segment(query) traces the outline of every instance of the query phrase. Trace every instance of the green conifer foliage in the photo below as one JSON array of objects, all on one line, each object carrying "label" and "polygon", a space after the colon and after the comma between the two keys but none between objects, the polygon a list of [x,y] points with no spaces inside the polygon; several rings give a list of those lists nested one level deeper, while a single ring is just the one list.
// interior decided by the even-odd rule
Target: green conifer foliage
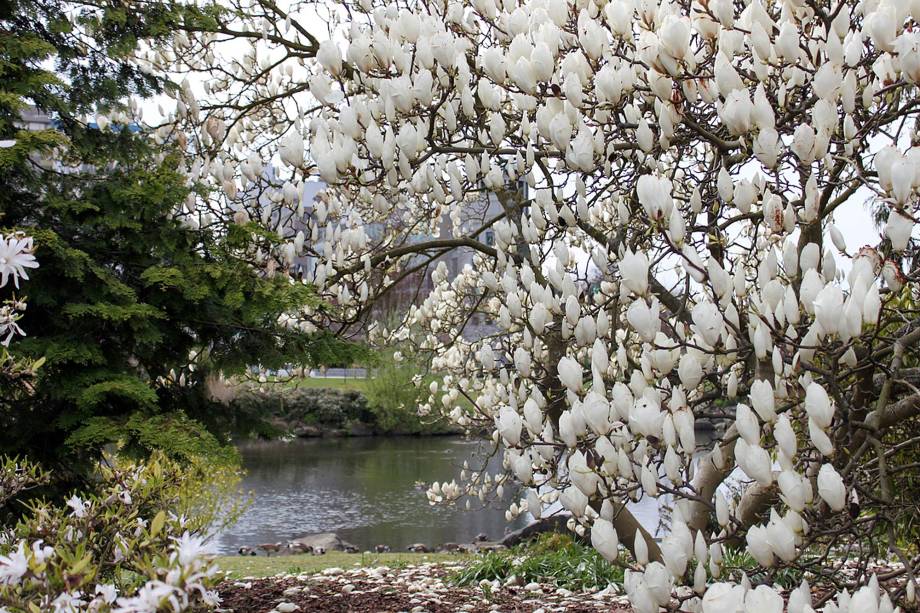
[{"label": "green conifer foliage", "polygon": [[[175,17],[165,2],[129,6],[121,3],[84,5],[53,0],[18,0],[0,6],[0,139],[7,141],[0,151],[0,231],[23,231],[34,237],[39,267],[19,292],[28,297],[28,311],[19,323],[28,334],[10,349],[23,359],[46,358],[28,394],[0,392],[0,451],[26,455],[61,474],[64,467],[77,477],[108,443],[142,454],[158,448],[178,457],[203,453],[226,457],[221,443],[228,410],[208,399],[206,380],[217,371],[230,376],[256,363],[268,367],[350,361],[357,350],[322,332],[310,334],[279,324],[280,315],[318,306],[311,288],[282,274],[269,275],[251,265],[252,240],[267,240],[243,225],[227,233],[184,226],[173,217],[192,188],[181,170],[182,158],[176,144],[154,145],[145,133],[124,126],[102,129],[86,120],[98,111],[122,109],[129,95],[154,93],[163,85],[122,61],[140,36],[168,32]],[[23,130],[17,122],[29,105],[53,117],[55,124],[47,130]]]}]

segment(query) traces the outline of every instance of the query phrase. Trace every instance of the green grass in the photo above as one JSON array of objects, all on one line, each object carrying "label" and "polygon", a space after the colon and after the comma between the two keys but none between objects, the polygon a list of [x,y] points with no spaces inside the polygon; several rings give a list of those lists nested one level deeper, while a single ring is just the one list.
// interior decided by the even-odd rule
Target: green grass
[{"label": "green grass", "polygon": [[545,534],[534,541],[506,550],[474,555],[443,553],[422,554],[418,553],[352,554],[332,552],[322,556],[302,555],[265,557],[225,556],[216,558],[217,565],[231,578],[268,577],[280,574],[315,573],[331,567],[352,568],[384,565],[394,567],[427,563],[460,563],[464,566],[451,576],[451,580],[457,585],[472,585],[484,580],[504,581],[514,575],[524,583],[535,582],[547,583],[574,591],[592,587],[603,588],[610,583],[623,584],[623,567],[609,563],[593,549],[576,542],[567,534]]},{"label": "green grass", "polygon": [[395,567],[428,563],[440,563],[464,561],[471,559],[468,555],[445,553],[416,553],[404,552],[378,554],[374,553],[354,553],[330,552],[324,555],[316,556],[306,554],[279,556],[218,556],[215,560],[219,568],[231,578],[256,577],[267,577],[285,573],[294,574],[318,572],[331,567],[351,568],[357,566],[386,566]]},{"label": "green grass", "polygon": [[755,584],[765,583],[778,585],[786,589],[793,589],[799,585],[805,576],[801,570],[793,568],[778,568],[770,569],[764,572],[749,553],[743,550],[730,547],[725,547],[723,553],[722,569],[730,575],[734,575],[735,580],[740,580],[742,572],[747,574],[751,581]]},{"label": "green grass", "polygon": [[343,390],[351,390],[365,393],[368,385],[368,380],[360,378],[319,378],[306,377],[293,379],[286,383],[289,387],[298,388],[330,389]]},{"label": "green grass", "polygon": [[603,588],[610,583],[622,584],[623,578],[623,568],[609,563],[596,551],[574,541],[570,536],[562,534],[546,534],[531,543],[474,557],[465,567],[453,576],[453,580],[460,585],[475,584],[483,580],[496,580],[503,581],[515,575],[524,583],[535,582],[549,583],[571,590],[578,590],[591,587]]}]

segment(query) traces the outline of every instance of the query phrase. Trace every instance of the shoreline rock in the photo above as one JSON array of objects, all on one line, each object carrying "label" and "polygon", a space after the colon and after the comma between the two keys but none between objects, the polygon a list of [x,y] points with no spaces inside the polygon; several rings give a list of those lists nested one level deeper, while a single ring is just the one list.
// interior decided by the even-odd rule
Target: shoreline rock
[{"label": "shoreline rock", "polygon": [[572,534],[567,527],[567,523],[571,516],[570,514],[560,514],[536,520],[524,527],[509,533],[498,542],[505,547],[511,547],[531,539],[536,536],[548,532],[554,532],[568,534]]},{"label": "shoreline rock", "polygon": [[309,424],[298,424],[287,429],[283,423],[278,429],[284,432],[280,438],[286,435],[304,439],[319,438],[352,438],[375,437],[403,437],[407,436],[420,437],[460,436],[466,434],[460,429],[446,429],[433,432],[417,432],[402,430],[379,430],[372,423],[356,422],[345,428],[324,428],[320,426]]},{"label": "shoreline rock", "polygon": [[305,547],[313,548],[313,550],[322,549],[326,551],[337,551],[356,550],[357,548],[352,544],[346,541],[333,532],[325,532],[321,533],[309,534],[291,540],[290,543],[297,543]]}]

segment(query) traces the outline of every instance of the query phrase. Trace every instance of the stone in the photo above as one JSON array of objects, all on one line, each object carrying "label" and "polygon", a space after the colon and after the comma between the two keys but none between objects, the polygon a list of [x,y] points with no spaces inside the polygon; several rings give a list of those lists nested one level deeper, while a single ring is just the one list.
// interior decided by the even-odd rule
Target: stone
[{"label": "stone", "polygon": [[353,544],[347,542],[340,538],[337,534],[330,532],[319,533],[306,535],[292,540],[291,543],[296,543],[304,547],[311,548],[314,552],[318,550],[329,551],[344,551],[348,548],[356,548]]},{"label": "stone", "polygon": [[319,427],[311,425],[301,424],[293,427],[292,431],[295,436],[299,438],[318,438],[323,436],[323,431]]},{"label": "stone", "polygon": [[567,522],[572,516],[568,514],[559,514],[532,522],[524,527],[508,534],[499,542],[506,547],[511,547],[543,533],[549,532],[570,533],[567,528]]}]

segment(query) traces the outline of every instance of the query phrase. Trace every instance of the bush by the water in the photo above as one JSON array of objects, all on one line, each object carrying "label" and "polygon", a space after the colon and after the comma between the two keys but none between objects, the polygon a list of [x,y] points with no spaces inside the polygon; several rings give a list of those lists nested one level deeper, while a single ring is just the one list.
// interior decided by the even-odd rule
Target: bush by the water
[{"label": "bush by the water", "polygon": [[503,582],[514,576],[524,584],[531,582],[551,583],[561,588],[576,590],[593,587],[602,588],[611,583],[621,584],[623,580],[623,567],[608,563],[595,549],[575,541],[569,534],[547,533],[530,542],[509,549],[487,553],[472,561],[454,576],[454,581],[460,585],[476,584],[484,580],[490,581],[497,580]]},{"label": "bush by the water", "polygon": [[365,387],[370,410],[374,413],[377,422],[384,430],[417,433],[428,433],[442,430],[444,425],[429,416],[424,418],[419,415],[418,409],[428,397],[428,388],[431,378],[420,375],[420,371],[424,370],[417,361],[405,358],[397,360],[394,353],[387,352],[378,355],[377,364],[374,372],[375,376],[367,381]]}]

